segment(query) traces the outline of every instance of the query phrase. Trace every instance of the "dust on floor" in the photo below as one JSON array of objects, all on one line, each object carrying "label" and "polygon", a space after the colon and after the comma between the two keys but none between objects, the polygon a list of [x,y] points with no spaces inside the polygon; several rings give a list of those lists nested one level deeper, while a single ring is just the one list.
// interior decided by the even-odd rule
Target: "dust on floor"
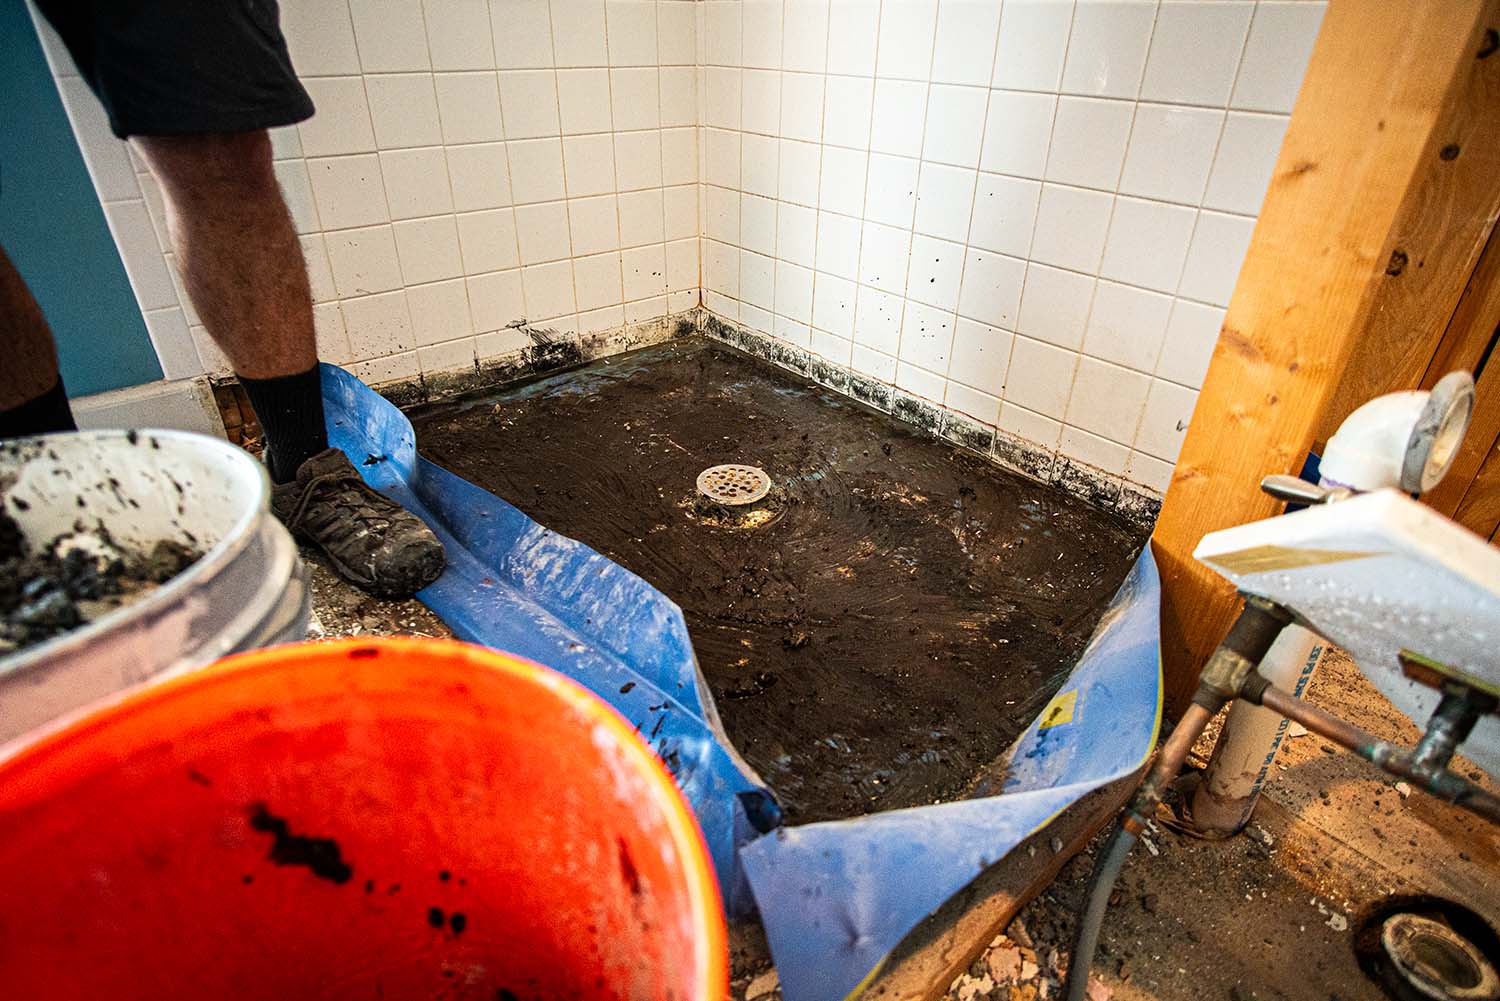
[{"label": "dust on floor", "polygon": [[[1246,833],[1222,843],[1198,840],[1157,826],[1129,858],[1106,918],[1090,991],[1092,1001],[1198,1001],[1203,998],[1375,1001],[1386,996],[1358,967],[1352,943],[1362,917],[1391,895],[1433,895],[1463,904],[1494,924],[1500,921],[1500,831],[1457,808],[1441,803],[1309,733],[1286,741],[1267,790]],[[949,991],[950,1001],[1057,998],[1100,838],[1069,865]],[[1412,745],[1418,730],[1396,712],[1342,653],[1335,651],[1325,657],[1309,689],[1310,700],[1385,738]],[[1211,748],[1216,727],[1199,743],[1194,756],[1200,768]],[[1467,762],[1454,765],[1492,790],[1496,785]]]}]

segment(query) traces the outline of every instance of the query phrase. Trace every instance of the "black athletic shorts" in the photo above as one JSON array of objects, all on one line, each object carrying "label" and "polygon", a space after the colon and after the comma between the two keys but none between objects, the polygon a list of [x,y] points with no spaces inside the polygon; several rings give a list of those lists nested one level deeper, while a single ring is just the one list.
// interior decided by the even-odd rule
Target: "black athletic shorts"
[{"label": "black athletic shorts", "polygon": [[314,114],[314,105],[295,74],[280,27],[277,0],[36,0],[37,6],[59,34],[85,80],[102,103],[114,133],[121,138],[252,131],[300,122]]}]

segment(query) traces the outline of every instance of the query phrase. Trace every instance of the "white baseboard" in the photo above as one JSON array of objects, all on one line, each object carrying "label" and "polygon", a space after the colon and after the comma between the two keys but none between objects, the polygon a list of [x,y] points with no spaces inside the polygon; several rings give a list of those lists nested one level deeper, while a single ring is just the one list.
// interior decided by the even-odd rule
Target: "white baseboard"
[{"label": "white baseboard", "polygon": [[83,429],[172,428],[225,437],[224,428],[208,379],[200,378],[156,382],[72,399],[70,403],[78,426]]}]

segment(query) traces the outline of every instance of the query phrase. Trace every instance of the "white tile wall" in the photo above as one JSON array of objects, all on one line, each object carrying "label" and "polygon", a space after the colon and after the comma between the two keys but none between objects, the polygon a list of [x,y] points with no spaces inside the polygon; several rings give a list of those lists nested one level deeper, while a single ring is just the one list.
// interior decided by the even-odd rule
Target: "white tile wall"
[{"label": "white tile wall", "polygon": [[1203,376],[1322,14],[1323,3],[1287,0],[705,0],[703,8],[704,304],[726,318],[807,347],[828,359],[1145,487],[1164,489]]},{"label": "white tile wall", "polygon": [[[323,113],[273,136],[278,171],[309,259],[321,345],[369,379],[404,377],[522,347],[519,319],[568,333],[592,330],[697,305],[1152,490],[1165,486],[1266,186],[1324,6],[1305,0],[453,0],[419,5],[401,0],[283,0],[283,19],[293,57]],[[155,187],[108,134],[93,99],[51,42],[59,83],[169,376],[224,367],[175,281]]]}]

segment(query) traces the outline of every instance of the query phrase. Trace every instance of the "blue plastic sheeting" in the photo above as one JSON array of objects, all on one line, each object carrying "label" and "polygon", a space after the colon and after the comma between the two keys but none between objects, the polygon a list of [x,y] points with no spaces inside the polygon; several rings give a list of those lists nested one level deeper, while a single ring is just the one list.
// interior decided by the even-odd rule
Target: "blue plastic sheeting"
[{"label": "blue plastic sheeting", "polygon": [[700,675],[680,609],[646,582],[583,545],[540,526],[511,505],[416,455],[413,430],[405,415],[341,368],[323,365],[323,388],[330,443],[352,457],[369,483],[401,502],[430,525],[446,547],[448,566],[442,577],[417,595],[463,639],[529,658],[567,675],[610,703],[639,729],[671,769],[702,827],[731,915],[748,914],[752,901],[736,864],[735,849],[780,821],[774,800],[724,736]]},{"label": "blue plastic sheeting", "polygon": [[755,896],[787,1001],[843,999],[874,975],[906,933],[1010,850],[1088,792],[1138,769],[1155,743],[1160,710],[1159,579],[1148,547],[1110,604],[1083,655],[1057,695],[1012,747],[1002,795],[779,830],[740,850]]},{"label": "blue plastic sheeting", "polygon": [[1149,549],[1143,551],[1060,691],[1010,749],[1001,795],[785,829],[772,796],[729,744],[698,668],[679,607],[650,585],[592,550],[535,523],[510,504],[417,456],[411,424],[398,409],[340,369],[324,365],[323,385],[331,442],[360,464],[366,481],[401,501],[431,525],[448,549],[448,570],[418,596],[463,639],[519,654],[561,671],[598,694],[636,724],[673,772],[702,826],[732,918],[758,907],[787,1001],[838,1001],[867,983],[908,931],[1031,834],[1091,790],[1136,771],[1154,745],[1160,715],[1159,580]]}]

